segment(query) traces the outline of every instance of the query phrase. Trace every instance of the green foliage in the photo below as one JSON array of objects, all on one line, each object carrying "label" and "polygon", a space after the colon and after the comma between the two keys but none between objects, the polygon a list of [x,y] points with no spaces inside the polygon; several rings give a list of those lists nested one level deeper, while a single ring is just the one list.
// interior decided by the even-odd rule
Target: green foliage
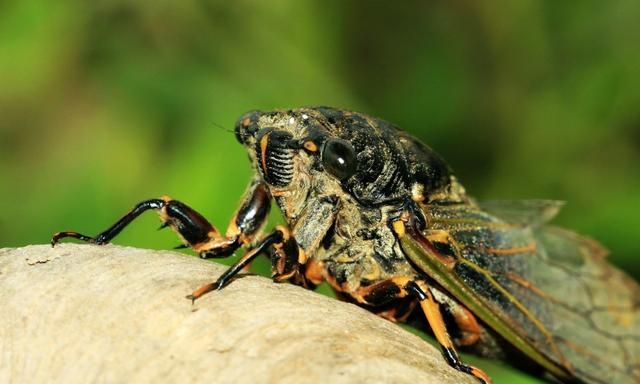
[{"label": "green foliage", "polygon": [[[157,2],[24,0],[0,4],[0,246],[13,246],[46,242],[55,230],[72,229],[96,234],[141,199],[167,194],[189,203],[224,229],[251,174],[246,155],[230,132],[238,115],[248,110],[323,104],[348,108],[382,117],[414,133],[447,158],[471,193],[481,199],[545,198],[569,201],[557,222],[597,238],[612,250],[611,261],[640,277],[640,244],[635,237],[640,226],[640,179],[637,171],[640,155],[640,52],[638,48],[640,2],[597,2],[410,2],[318,1]],[[126,230],[116,241],[121,244],[165,249],[177,243],[172,233],[156,233],[157,219],[149,215]],[[490,370],[497,382],[515,382],[500,369]]]}]

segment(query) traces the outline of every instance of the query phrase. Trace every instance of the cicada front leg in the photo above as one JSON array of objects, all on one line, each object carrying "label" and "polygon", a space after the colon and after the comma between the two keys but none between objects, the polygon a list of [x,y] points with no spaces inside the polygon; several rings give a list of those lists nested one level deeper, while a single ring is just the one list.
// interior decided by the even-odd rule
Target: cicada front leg
[{"label": "cicada front leg", "polygon": [[325,269],[322,263],[315,258],[315,252],[329,231],[335,220],[335,216],[339,201],[335,195],[328,195],[309,202],[298,216],[297,223],[291,229],[280,226],[275,228],[284,235],[282,243],[273,245],[268,251],[272,264],[272,277],[274,281],[279,282],[286,280],[296,285],[311,289],[325,280]]},{"label": "cicada front leg", "polygon": [[171,227],[182,240],[185,246],[191,247],[202,258],[224,257],[232,254],[241,246],[251,243],[265,222],[270,208],[271,197],[266,186],[256,181],[251,184],[240,207],[232,219],[224,236],[199,213],[180,201],[165,196],[159,199],[150,199],[139,203],[119,220],[107,229],[94,237],[71,231],[59,232],[52,237],[51,243],[54,247],[61,239],[69,237],[101,245],[109,242],[120,233],[123,229],[144,212],[152,209],[157,211],[162,222],[161,228]]},{"label": "cicada front leg", "polygon": [[[72,231],[58,232],[52,238],[51,243],[54,247],[61,239],[69,237],[100,245],[108,243],[128,225],[145,211],[154,210],[158,213],[162,222],[161,228],[168,227],[174,230],[182,240],[185,246],[190,247],[203,259],[229,256],[242,246],[253,244],[258,234],[266,221],[271,202],[271,196],[266,186],[259,181],[254,181],[250,186],[238,210],[230,222],[226,234],[223,235],[199,213],[180,201],[165,197],[158,199],[152,199],[141,202],[106,230],[93,237]],[[250,263],[256,256],[270,247],[283,241],[284,237],[283,231],[277,230],[259,241],[255,245],[244,257],[221,276],[216,283],[208,285],[211,289],[200,288],[189,297],[194,299],[213,289],[220,289],[234,276]]]},{"label": "cicada front leg", "polygon": [[279,245],[283,243],[284,234],[281,230],[277,229],[269,235],[259,241],[257,245],[250,250],[238,260],[235,264],[230,267],[214,282],[202,286],[196,289],[192,294],[185,296],[193,302],[205,294],[214,290],[219,290],[225,287],[229,282],[229,281],[246,267],[259,255],[277,244]]},{"label": "cicada front leg", "polygon": [[300,267],[305,262],[303,249],[299,246],[286,227],[282,226],[277,226],[273,232],[259,241],[258,243],[239,260],[222,274],[216,281],[205,285],[199,288],[187,297],[193,301],[210,291],[222,289],[229,281],[260,254],[264,252],[268,254],[272,261],[273,280],[279,282],[284,280],[291,279],[300,285],[307,285],[303,275],[299,273]]}]

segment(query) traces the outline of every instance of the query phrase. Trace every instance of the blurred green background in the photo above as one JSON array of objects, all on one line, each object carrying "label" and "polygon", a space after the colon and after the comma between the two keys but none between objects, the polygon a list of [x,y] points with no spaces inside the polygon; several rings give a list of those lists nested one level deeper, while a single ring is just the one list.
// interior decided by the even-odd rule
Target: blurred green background
[{"label": "blurred green background", "polygon": [[[139,200],[168,194],[192,205],[224,230],[252,173],[245,153],[228,130],[246,110],[282,108],[322,104],[348,108],[384,118],[422,138],[448,160],[471,194],[480,199],[550,198],[569,202],[555,222],[595,237],[612,250],[611,262],[640,277],[638,229],[640,225],[640,179],[637,166],[640,161],[640,3],[631,1],[508,1],[394,2],[344,1],[64,1],[22,0],[0,4],[0,247],[47,242],[54,231],[72,229],[92,234],[105,228]],[[162,249],[178,244],[171,232],[156,232],[157,218],[147,214],[118,237],[115,243]],[[496,363],[469,358],[493,375],[497,383],[538,382]]]}]

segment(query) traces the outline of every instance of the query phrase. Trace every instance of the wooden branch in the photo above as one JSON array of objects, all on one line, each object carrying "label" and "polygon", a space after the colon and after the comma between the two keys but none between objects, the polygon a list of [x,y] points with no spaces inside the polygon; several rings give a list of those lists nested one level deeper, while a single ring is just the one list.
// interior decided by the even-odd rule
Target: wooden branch
[{"label": "wooden branch", "polygon": [[184,296],[219,275],[225,267],[174,252],[162,252],[109,245],[105,246],[62,244],[53,248],[43,245],[0,250],[0,382],[23,383],[55,382],[74,383],[102,382],[317,383],[477,383],[474,379],[451,369],[435,348],[397,326],[354,305],[340,302],[288,284],[277,284],[265,278],[252,276],[237,279],[222,291],[210,293],[192,305]]}]

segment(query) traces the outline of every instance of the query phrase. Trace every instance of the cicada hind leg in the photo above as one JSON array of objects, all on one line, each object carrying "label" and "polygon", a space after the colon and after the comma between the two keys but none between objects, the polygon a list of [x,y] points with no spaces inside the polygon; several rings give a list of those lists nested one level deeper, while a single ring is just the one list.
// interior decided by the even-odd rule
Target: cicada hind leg
[{"label": "cicada hind leg", "polygon": [[437,341],[441,347],[442,353],[447,363],[455,369],[473,376],[483,383],[488,384],[492,383],[490,377],[479,368],[463,363],[456,352],[452,338],[447,329],[440,304],[434,297],[427,282],[408,277],[396,277],[360,288],[350,295],[359,303],[375,306],[383,305],[390,302],[412,298],[418,302]]},{"label": "cicada hind leg", "polygon": [[471,375],[477,378],[483,383],[492,383],[491,379],[485,372],[478,368],[462,362],[454,347],[453,340],[449,333],[441,311],[440,304],[434,297],[426,282],[417,280],[419,281],[413,281],[407,284],[406,288],[410,293],[418,299],[422,310],[441,348],[443,356],[449,365],[458,370]]}]

